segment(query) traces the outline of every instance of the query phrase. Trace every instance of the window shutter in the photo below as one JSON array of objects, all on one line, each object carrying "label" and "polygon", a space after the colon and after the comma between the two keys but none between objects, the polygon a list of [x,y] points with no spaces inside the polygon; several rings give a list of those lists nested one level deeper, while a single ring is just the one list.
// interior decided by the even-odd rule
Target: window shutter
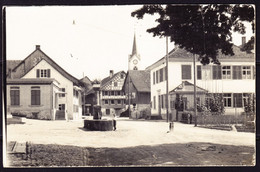
[{"label": "window shutter", "polygon": [[215,79],[221,79],[222,77],[221,73],[222,75],[221,70],[221,66],[217,65],[219,66],[213,66],[213,79],[217,80]]},{"label": "window shutter", "polygon": [[47,77],[50,78],[51,77],[50,70],[51,69],[47,69]]},{"label": "window shutter", "polygon": [[233,72],[232,70],[233,74],[233,79],[242,79],[242,75],[241,66],[232,66]]},{"label": "window shutter", "polygon": [[153,72],[153,84],[155,84],[155,72]]},{"label": "window shutter", "polygon": [[40,71],[41,70],[37,69],[36,76],[38,79],[40,76]]},{"label": "window shutter", "polygon": [[191,65],[182,65],[182,77],[183,81],[185,79],[191,79]]},{"label": "window shutter", "polygon": [[168,75],[167,71],[167,67],[164,68],[165,70],[164,69],[165,73],[165,80],[167,80],[167,73]]},{"label": "window shutter", "polygon": [[202,79],[202,76],[201,65],[198,65],[197,68],[197,79],[200,80]]},{"label": "window shutter", "polygon": [[233,96],[233,105],[234,103],[233,107],[242,107],[242,93],[234,93]]},{"label": "window shutter", "polygon": [[35,90],[31,90],[31,105],[35,105],[35,99],[34,101],[35,95]]},{"label": "window shutter", "polygon": [[251,78],[255,79],[256,73],[255,75],[256,70],[255,72],[255,66],[252,66],[252,73],[253,77]]}]

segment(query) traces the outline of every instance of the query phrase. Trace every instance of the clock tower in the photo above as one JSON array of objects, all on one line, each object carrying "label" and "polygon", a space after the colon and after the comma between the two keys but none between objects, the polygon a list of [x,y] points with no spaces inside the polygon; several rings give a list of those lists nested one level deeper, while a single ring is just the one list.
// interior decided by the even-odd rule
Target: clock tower
[{"label": "clock tower", "polygon": [[129,54],[128,63],[128,69],[131,70],[140,70],[140,55],[138,54],[136,40],[136,35],[134,34],[133,46],[132,50],[132,54],[130,56]]}]

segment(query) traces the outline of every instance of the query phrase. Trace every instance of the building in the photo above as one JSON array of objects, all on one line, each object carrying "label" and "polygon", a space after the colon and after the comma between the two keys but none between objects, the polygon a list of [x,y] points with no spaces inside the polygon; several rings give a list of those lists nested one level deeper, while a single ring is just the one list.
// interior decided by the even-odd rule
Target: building
[{"label": "building", "polygon": [[132,118],[135,118],[146,117],[150,116],[150,72],[145,70],[131,70],[127,72],[125,81],[123,87],[126,97],[126,105],[131,104],[129,105],[134,105],[134,110],[138,112],[136,114],[132,114]]},{"label": "building", "polygon": [[83,112],[84,115],[87,116],[93,116],[94,114],[94,107],[95,105],[99,106],[101,105],[100,92],[100,83],[92,83],[92,88],[87,91],[86,91],[84,96],[85,98],[84,102],[85,106],[85,110]]},{"label": "building", "polygon": [[[233,46],[234,55],[232,56],[219,55],[219,60],[221,65],[210,64],[204,66],[199,62],[197,56],[195,61],[196,73],[195,75],[196,79],[197,90],[202,89],[210,93],[216,94],[217,93],[222,96],[225,109],[225,114],[240,114],[244,112],[244,108],[249,97],[255,94],[255,54],[241,51],[239,46]],[[181,86],[193,84],[194,80],[193,54],[190,53],[183,49],[177,47],[169,53],[169,63],[168,78],[169,86],[168,84],[169,91],[173,96],[175,89]],[[151,116],[159,116],[166,120],[166,106],[164,106],[166,91],[166,69],[165,57],[146,68],[150,70],[151,84],[151,99],[152,103]],[[190,108],[194,108],[192,96],[186,96],[188,95],[182,97],[190,107]],[[177,101],[169,98],[169,103],[172,106],[168,109],[174,110],[174,106],[172,101]],[[202,104],[204,100],[200,99]],[[199,99],[198,95],[196,99]]]},{"label": "building", "polygon": [[110,70],[109,76],[105,78],[101,81],[100,88],[101,109],[102,113],[103,116],[108,115],[115,115],[119,116],[121,112],[125,110],[125,96],[123,90],[123,85],[125,80],[126,74],[124,71],[121,71],[114,74],[113,70]]},{"label": "building", "polygon": [[7,79],[7,107],[8,113],[15,114],[13,113],[20,114],[35,118],[52,120],[59,119],[74,120],[81,119],[82,113],[82,108],[81,94],[84,84],[64,70],[40,49],[40,45],[36,45],[36,49],[26,58],[18,63],[13,61],[7,61],[7,72],[8,70]]}]

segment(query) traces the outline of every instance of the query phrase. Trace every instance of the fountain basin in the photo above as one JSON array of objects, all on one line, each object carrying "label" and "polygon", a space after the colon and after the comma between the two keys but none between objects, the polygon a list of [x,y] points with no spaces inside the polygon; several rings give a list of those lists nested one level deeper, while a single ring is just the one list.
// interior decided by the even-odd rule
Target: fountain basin
[{"label": "fountain basin", "polygon": [[84,122],[84,128],[88,130],[95,131],[112,131],[113,129],[113,120],[109,120],[95,119],[91,120],[89,119],[85,119]]}]

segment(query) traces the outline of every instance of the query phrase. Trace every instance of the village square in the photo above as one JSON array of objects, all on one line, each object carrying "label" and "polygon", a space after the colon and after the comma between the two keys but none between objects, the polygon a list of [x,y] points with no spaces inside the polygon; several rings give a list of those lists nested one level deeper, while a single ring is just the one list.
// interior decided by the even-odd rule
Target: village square
[{"label": "village square", "polygon": [[[5,155],[4,163],[6,167],[57,167],[78,166],[82,167],[159,166],[255,166],[255,119],[256,115],[255,96],[255,80],[256,76],[254,38],[253,36],[247,37],[242,34],[238,35],[240,45],[230,44],[233,54],[218,53],[214,54],[212,46],[210,55],[216,58],[207,63],[208,53],[195,48],[190,49],[188,44],[181,44],[177,38],[173,48],[169,49],[168,42],[174,42],[169,38],[171,34],[162,38],[164,42],[165,53],[148,64],[143,64],[143,57],[139,51],[141,46],[138,41],[139,34],[136,30],[132,33],[130,52],[123,57],[128,66],[122,70],[118,70],[111,67],[104,78],[89,77],[85,72],[81,78],[74,76],[48,54],[44,46],[36,43],[34,50],[15,60],[6,58],[6,114],[5,127],[6,138],[4,155]],[[103,66],[111,66],[102,60],[99,64],[87,64],[96,67],[97,75]],[[77,24],[77,20],[71,20],[73,27]],[[78,67],[71,62],[71,70]],[[140,15],[137,11],[132,17]],[[60,49],[58,45],[52,49]],[[205,38],[208,32],[203,32]],[[206,5],[199,7],[206,9]],[[169,5],[169,9],[174,7]],[[206,45],[204,40],[204,50]],[[74,54],[70,54],[72,59]]]}]

